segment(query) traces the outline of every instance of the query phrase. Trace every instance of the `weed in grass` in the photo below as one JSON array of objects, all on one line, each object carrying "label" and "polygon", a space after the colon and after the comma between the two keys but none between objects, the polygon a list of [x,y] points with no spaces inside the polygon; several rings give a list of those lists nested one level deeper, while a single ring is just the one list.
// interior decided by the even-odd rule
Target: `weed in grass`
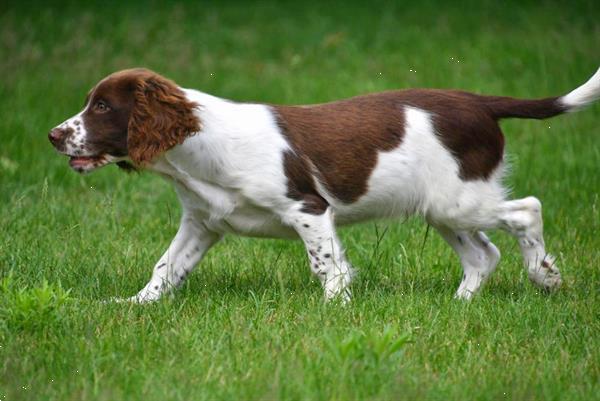
[{"label": "weed in grass", "polygon": [[0,324],[4,329],[4,333],[24,331],[31,332],[44,331],[50,329],[54,329],[60,325],[65,313],[65,308],[70,299],[69,290],[65,290],[59,285],[51,285],[45,279],[38,287],[18,286],[14,281],[14,274],[11,272],[0,281]]}]

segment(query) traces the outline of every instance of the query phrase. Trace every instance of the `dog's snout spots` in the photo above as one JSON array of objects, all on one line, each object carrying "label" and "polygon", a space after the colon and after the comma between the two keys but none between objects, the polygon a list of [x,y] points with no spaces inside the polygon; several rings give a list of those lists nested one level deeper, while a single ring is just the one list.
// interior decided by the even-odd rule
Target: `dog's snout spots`
[{"label": "dog's snout spots", "polygon": [[55,147],[59,147],[65,144],[65,140],[75,131],[70,127],[57,127],[52,129],[48,135],[50,141]]},{"label": "dog's snout spots", "polygon": [[59,152],[71,156],[80,156],[85,155],[94,156],[96,155],[91,154],[87,142],[87,135],[85,123],[80,117],[80,114],[70,118],[52,130],[48,135],[50,141]]}]

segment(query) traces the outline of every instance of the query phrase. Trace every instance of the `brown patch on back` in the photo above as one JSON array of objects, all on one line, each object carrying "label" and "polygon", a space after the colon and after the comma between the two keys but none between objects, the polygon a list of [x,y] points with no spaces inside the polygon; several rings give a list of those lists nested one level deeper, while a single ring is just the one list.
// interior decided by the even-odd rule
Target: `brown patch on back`
[{"label": "brown patch on back", "polygon": [[290,183],[291,192],[300,189],[302,193],[320,196],[314,187],[313,172],[332,195],[344,202],[350,203],[356,201],[367,189],[367,181],[377,161],[377,152],[391,150],[400,144],[404,131],[404,112],[393,99],[393,93],[374,94],[326,104],[311,106],[276,106],[272,109],[278,114],[278,121],[283,132],[287,136],[294,151],[284,158],[284,167]]},{"label": "brown patch on back", "polygon": [[401,144],[405,127],[405,106],[411,106],[431,113],[435,131],[442,143],[455,157],[459,165],[461,179],[468,180],[488,178],[503,158],[504,138],[495,118],[481,96],[459,91],[412,89],[367,95],[325,104],[310,106],[273,106],[280,126],[295,153],[286,154],[284,158],[284,168],[289,181],[289,195],[294,199],[304,199],[297,193],[320,197],[313,182],[313,175],[317,177],[331,195],[346,203],[356,202],[367,190],[368,180],[377,162],[377,152],[392,150]]}]

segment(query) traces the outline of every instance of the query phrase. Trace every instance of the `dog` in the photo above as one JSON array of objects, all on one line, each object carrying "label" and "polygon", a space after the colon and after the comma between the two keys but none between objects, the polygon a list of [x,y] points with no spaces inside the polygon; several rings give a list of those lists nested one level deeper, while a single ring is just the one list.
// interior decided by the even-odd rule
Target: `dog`
[{"label": "dog", "polygon": [[286,106],[228,101],[193,89],[185,89],[151,70],[138,68],[116,72],[103,79],[89,91],[83,110],[50,131],[49,140],[59,153],[69,156],[72,169],[83,174],[113,163],[126,170],[152,170],[173,183],[183,209],[180,226],[170,246],[155,265],[149,283],[129,300],[137,302],[153,301],[182,283],[210,248],[228,233],[258,237],[299,238],[305,243],[311,270],[323,285],[325,298],[349,301],[353,269],[336,234],[336,226],[380,218],[392,218],[419,213],[458,254],[464,273],[455,297],[471,300],[494,271],[501,255],[483,231],[501,228],[517,238],[530,280],[539,287],[550,290],[560,287],[561,276],[554,257],[545,251],[541,204],[534,196],[510,201],[502,181],[504,170],[504,137],[497,121],[506,118],[544,119],[579,109],[600,98],[600,69],[584,84],[564,96],[530,100],[481,95],[455,90],[413,89],[375,93],[322,104],[299,106]]}]

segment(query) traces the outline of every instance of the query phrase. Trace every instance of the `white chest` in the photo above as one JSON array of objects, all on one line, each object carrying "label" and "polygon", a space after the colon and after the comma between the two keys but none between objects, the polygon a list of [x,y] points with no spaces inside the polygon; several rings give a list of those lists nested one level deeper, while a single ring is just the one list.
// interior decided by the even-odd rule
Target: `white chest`
[{"label": "white chest", "polygon": [[160,172],[173,182],[185,212],[198,218],[210,229],[223,234],[230,233],[246,236],[280,238],[293,238],[297,236],[293,229],[283,224],[279,216],[268,209],[260,206],[254,201],[243,195],[242,190],[225,186],[219,183],[215,183],[193,177],[185,171],[177,168],[170,164],[163,162],[158,162],[153,169]]}]

